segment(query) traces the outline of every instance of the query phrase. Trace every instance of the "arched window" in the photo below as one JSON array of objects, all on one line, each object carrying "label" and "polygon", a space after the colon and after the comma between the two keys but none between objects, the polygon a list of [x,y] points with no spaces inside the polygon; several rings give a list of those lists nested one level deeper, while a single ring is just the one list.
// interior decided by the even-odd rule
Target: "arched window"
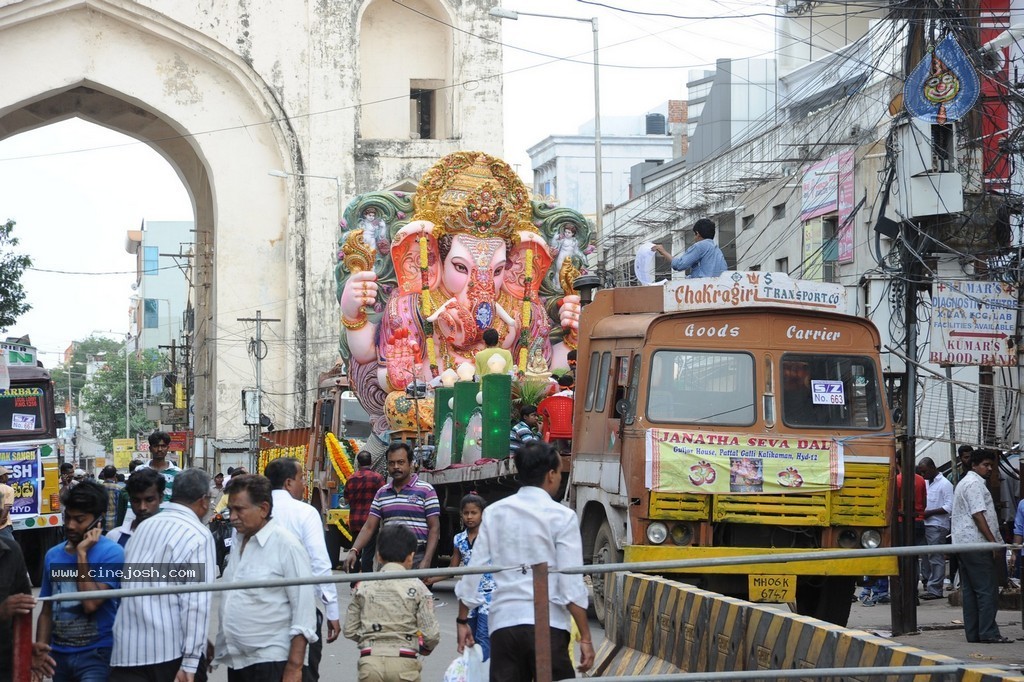
[{"label": "arched window", "polygon": [[452,136],[452,110],[453,20],[442,4],[434,0],[405,0],[401,3],[384,0],[373,0],[364,10],[359,26],[360,100],[359,135],[365,139],[444,139]]}]

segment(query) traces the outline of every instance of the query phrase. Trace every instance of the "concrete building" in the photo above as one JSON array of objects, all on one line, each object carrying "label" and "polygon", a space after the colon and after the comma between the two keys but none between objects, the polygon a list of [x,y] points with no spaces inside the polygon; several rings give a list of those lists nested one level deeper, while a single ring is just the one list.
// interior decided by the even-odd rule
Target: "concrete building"
[{"label": "concrete building", "polygon": [[771,122],[770,112],[776,111],[776,72],[774,59],[718,59],[714,71],[692,72],[687,85],[687,133],[689,144],[686,160],[692,165],[714,157],[736,144],[760,134]]},{"label": "concrete building", "polygon": [[[642,115],[626,117],[602,117],[602,144],[603,202],[607,207],[626,202],[630,197],[631,175],[634,165],[643,164],[653,167],[672,160],[674,147],[682,148],[682,130],[674,123],[668,124],[669,102]],[[595,157],[594,124],[593,120],[581,126],[577,135],[550,135],[527,150],[534,173],[533,192],[540,197],[557,198],[559,205],[577,210],[592,218],[595,213]],[[680,114],[679,106],[673,108],[673,113]]]},{"label": "concrete building", "polygon": [[[254,383],[247,349],[254,325],[237,320],[255,313],[282,320],[271,331],[281,340],[271,346],[262,365],[265,392],[273,393],[278,424],[308,424],[309,389],[336,358],[338,313],[332,277],[341,204],[357,193],[381,188],[406,187],[436,159],[462,148],[501,154],[503,135],[500,21],[487,15],[491,4],[469,0],[362,0],[345,4],[288,0],[272,3],[195,2],[184,0],[22,0],[0,3],[0,37],[5,49],[0,74],[5,87],[0,98],[0,136],[7,137],[76,115],[152,145],[174,167],[192,199],[195,223],[193,376],[196,436],[207,439],[242,439],[240,389]],[[291,174],[284,179],[267,175],[274,169]]]},{"label": "concrete building", "polygon": [[[925,286],[977,279],[1020,281],[1012,259],[1019,248],[1021,182],[1014,182],[1005,138],[1015,130],[1007,102],[991,84],[1009,79],[1006,67],[982,81],[993,90],[975,105],[984,136],[963,135],[974,124],[934,125],[910,117],[892,102],[902,89],[908,25],[874,9],[850,14],[843,3],[795,1],[781,6],[778,19],[780,51],[776,106],[746,124],[752,134],[738,137],[736,123],[714,107],[715,76],[691,80],[690,116],[693,128],[687,162],[657,168],[658,184],[605,215],[605,235],[615,244],[608,270],[629,271],[638,244],[670,234],[673,254],[685,249],[694,220],[710,216],[720,227],[716,239],[733,269],[784,272],[799,278],[837,282],[848,290],[849,313],[871,318],[881,334],[883,372],[888,383],[890,405],[902,405],[906,366],[898,350],[905,348],[907,330],[902,311],[907,292],[901,268],[901,235],[925,229],[933,239],[918,257]],[[948,460],[951,442],[1002,446],[1020,437],[1022,415],[1017,397],[1024,378],[1019,367],[988,368],[967,364],[951,367],[952,384],[945,379],[945,368],[928,362],[929,292],[918,293],[923,318],[918,327],[921,372],[917,380],[917,455]],[[981,9],[979,21],[982,44],[1006,28],[1011,2],[1006,0]],[[998,191],[1013,185],[1013,193]]]},{"label": "concrete building", "polygon": [[184,270],[180,267],[182,258],[176,259],[169,254],[187,254],[193,242],[195,225],[190,221],[144,221],[140,229],[128,231],[126,238],[126,251],[136,256],[136,278],[132,286],[135,293],[130,300],[131,331],[135,350],[159,350],[161,346],[165,347],[162,353],[167,354],[166,348],[173,342],[181,347],[182,317],[188,298],[188,282]]}]

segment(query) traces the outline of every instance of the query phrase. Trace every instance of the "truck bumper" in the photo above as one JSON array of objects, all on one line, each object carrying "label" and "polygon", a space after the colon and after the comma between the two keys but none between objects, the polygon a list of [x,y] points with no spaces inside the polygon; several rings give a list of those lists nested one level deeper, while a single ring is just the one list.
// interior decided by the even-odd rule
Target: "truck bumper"
[{"label": "truck bumper", "polygon": [[[658,572],[696,574],[706,573],[750,575],[875,576],[897,575],[898,571],[896,556],[866,557],[862,559],[824,559],[820,561],[803,561],[788,563],[756,563],[736,565],[707,566]],[[664,561],[771,555],[775,556],[790,553],[803,553],[816,551],[808,548],[784,549],[775,548],[697,547],[687,547],[643,545],[627,545],[624,550],[624,558],[626,562]]]}]

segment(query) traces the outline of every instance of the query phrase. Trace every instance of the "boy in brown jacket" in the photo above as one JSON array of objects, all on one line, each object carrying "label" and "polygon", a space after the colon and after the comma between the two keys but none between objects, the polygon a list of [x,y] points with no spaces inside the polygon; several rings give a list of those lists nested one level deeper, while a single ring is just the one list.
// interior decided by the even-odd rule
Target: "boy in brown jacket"
[{"label": "boy in brown jacket", "polygon": [[[418,578],[398,578],[387,580],[361,582],[355,588],[343,628],[344,636],[357,642],[360,648],[359,679],[366,682],[403,682],[420,679],[421,665],[417,654],[429,655],[440,640],[439,626],[434,613],[432,594]],[[417,541],[411,530],[401,524],[393,523],[383,527],[378,535],[377,556],[383,573],[411,570]],[[408,675],[415,672],[415,678]]]}]

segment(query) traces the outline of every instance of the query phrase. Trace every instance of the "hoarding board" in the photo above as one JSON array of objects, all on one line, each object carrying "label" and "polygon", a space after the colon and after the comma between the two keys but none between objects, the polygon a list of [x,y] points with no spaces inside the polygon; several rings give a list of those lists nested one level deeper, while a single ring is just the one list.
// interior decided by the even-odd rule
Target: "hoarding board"
[{"label": "hoarding board", "polygon": [[936,283],[933,288],[929,362],[942,365],[987,366],[1017,366],[1017,355],[1015,340],[1017,317],[1017,288],[1010,284],[982,281],[948,281]]}]

